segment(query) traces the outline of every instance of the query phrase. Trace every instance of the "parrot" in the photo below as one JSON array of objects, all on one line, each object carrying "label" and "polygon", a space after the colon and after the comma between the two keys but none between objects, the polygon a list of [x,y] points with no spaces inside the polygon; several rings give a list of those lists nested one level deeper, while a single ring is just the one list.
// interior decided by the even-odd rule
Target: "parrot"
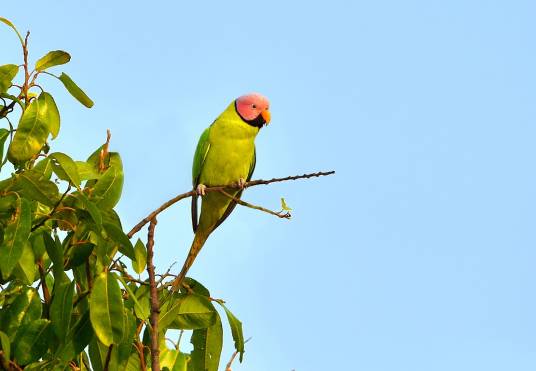
[{"label": "parrot", "polygon": [[[256,163],[255,139],[261,128],[269,123],[271,119],[268,99],[259,93],[250,93],[235,99],[214,121],[209,127],[204,130],[198,142],[194,156],[192,170],[192,183],[196,192],[192,197],[191,208],[192,226],[195,234],[188,254],[182,269],[173,282],[173,290],[177,291],[192,264],[209,236],[230,214],[236,206],[236,201],[219,192],[205,192],[206,188],[212,186],[238,184],[240,188],[226,192],[236,198],[241,197],[245,183],[251,179]],[[201,196],[201,212],[198,216],[198,200]]]}]

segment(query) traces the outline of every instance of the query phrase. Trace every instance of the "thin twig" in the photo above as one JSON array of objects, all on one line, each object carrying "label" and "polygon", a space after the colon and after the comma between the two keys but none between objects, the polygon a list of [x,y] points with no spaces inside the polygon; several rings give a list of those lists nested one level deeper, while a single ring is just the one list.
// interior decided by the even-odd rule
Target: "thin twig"
[{"label": "thin twig", "polygon": [[71,189],[71,184],[69,184],[66,190],[62,195],[48,215],[45,216],[41,221],[31,228],[32,233],[34,231],[46,223],[46,221],[50,220],[51,219],[53,214],[54,214],[65,197]]},{"label": "thin twig", "polygon": [[[232,355],[229,361],[226,366],[225,371],[232,371],[231,368],[233,362],[239,352],[237,351],[235,351]],[[244,342],[244,344],[251,340],[251,337]]]},{"label": "thin twig", "polygon": [[109,370],[109,366],[111,358],[111,356],[114,344],[111,344],[108,349],[107,356],[106,355],[105,363],[103,369],[104,371],[108,371]]},{"label": "thin twig", "polygon": [[240,199],[235,197],[228,193],[223,190],[220,190],[220,192],[237,203],[243,206],[251,208],[257,210],[265,212],[278,217],[280,218],[289,219],[291,218],[291,214],[288,212],[284,213],[280,212],[275,212],[266,208],[248,203]]},{"label": "thin twig", "polygon": [[[174,204],[183,199],[197,195],[195,189],[178,195],[162,204],[159,208],[156,209],[132,228],[132,230],[126,235],[130,238],[160,213]],[[286,177],[282,178],[274,178],[267,180],[262,180],[262,179],[246,182],[243,187],[244,188],[260,185],[265,185],[273,183],[294,180],[331,175],[335,173],[335,171],[330,171],[326,172],[320,172]],[[218,185],[205,188],[205,192],[211,192],[231,189],[238,189],[243,188],[238,184],[233,184],[229,185]]]},{"label": "thin twig", "polygon": [[153,371],[160,371],[159,356],[160,351],[159,346],[158,319],[160,311],[155,276],[153,261],[154,249],[154,233],[157,222],[156,218],[153,218],[150,223],[148,232],[147,253],[147,271],[149,276],[150,288],[151,316],[150,314],[151,334],[151,363]]}]

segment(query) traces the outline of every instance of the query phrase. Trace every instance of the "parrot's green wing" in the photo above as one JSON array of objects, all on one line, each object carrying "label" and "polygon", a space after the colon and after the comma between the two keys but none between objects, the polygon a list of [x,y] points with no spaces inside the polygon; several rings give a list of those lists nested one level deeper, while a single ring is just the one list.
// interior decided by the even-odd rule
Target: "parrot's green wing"
[{"label": "parrot's green wing", "polygon": [[[231,201],[231,202],[222,216],[215,226],[214,229],[216,228],[229,216],[236,206],[237,203],[235,201]],[[250,181],[252,177],[256,164],[256,149],[254,148],[253,154],[253,158],[251,163],[248,175],[246,181]],[[236,195],[235,197],[239,199],[241,197],[243,190],[240,190]]]},{"label": "parrot's green wing", "polygon": [[[199,140],[194,156],[193,164],[192,169],[192,182],[194,189],[196,188],[199,183],[199,179],[202,171],[205,160],[209,151],[210,147],[209,137],[210,127],[208,127],[202,134]],[[197,202],[198,196],[192,196],[191,210],[192,222],[192,226],[195,233],[198,225],[198,221]]]}]

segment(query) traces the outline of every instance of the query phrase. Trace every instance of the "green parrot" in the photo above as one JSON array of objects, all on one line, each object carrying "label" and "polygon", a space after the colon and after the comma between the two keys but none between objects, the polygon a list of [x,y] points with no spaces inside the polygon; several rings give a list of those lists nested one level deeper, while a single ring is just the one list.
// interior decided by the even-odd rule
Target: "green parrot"
[{"label": "green parrot", "polygon": [[[256,92],[236,98],[227,108],[201,135],[194,156],[192,174],[193,185],[197,195],[192,197],[192,203],[191,207],[193,228],[195,235],[188,255],[181,271],[173,283],[174,290],[178,289],[199,252],[210,234],[226,219],[236,206],[236,202],[219,192],[205,192],[205,188],[210,186],[238,184],[243,185],[250,180],[255,167],[256,157],[254,140],[262,127],[270,122],[269,100]],[[243,189],[227,192],[236,198],[240,198]],[[198,218],[198,196],[202,197],[201,212]]]}]

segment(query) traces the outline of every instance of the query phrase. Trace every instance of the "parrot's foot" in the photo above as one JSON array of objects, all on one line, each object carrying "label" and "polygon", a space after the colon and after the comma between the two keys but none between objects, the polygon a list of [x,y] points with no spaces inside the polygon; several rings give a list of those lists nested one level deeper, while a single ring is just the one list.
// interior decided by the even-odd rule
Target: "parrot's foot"
[{"label": "parrot's foot", "polygon": [[196,187],[196,191],[197,195],[201,196],[205,196],[206,192],[206,186],[202,184],[200,184]]},{"label": "parrot's foot", "polygon": [[238,182],[238,186],[242,189],[245,187],[246,181],[244,178],[240,178]]}]

